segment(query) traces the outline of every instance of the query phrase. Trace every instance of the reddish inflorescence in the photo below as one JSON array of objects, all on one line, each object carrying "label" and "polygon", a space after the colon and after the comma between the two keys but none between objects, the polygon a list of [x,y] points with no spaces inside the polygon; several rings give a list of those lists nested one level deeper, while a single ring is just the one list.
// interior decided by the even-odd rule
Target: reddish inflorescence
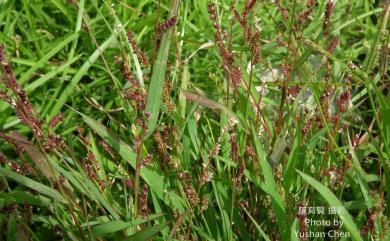
[{"label": "reddish inflorescence", "polygon": [[260,39],[260,34],[257,30],[255,33],[250,35],[249,47],[251,54],[251,64],[254,65],[260,62],[260,47],[259,43]]},{"label": "reddish inflorescence", "polygon": [[56,135],[49,135],[47,138],[45,145],[44,143],[44,147],[47,151],[48,150],[52,149],[50,150],[57,149],[58,147],[62,147],[64,145],[64,141],[63,140],[60,136]]},{"label": "reddish inflorescence", "polygon": [[109,153],[110,156],[115,159],[116,157],[115,153],[113,149],[111,147],[106,141],[102,140],[99,143],[107,153]]},{"label": "reddish inflorescence", "polygon": [[129,179],[127,179],[125,180],[125,184],[130,190],[134,190],[134,184],[133,180]]},{"label": "reddish inflorescence", "polygon": [[217,13],[214,4],[209,4],[208,7],[208,11],[210,15],[210,18],[213,22],[213,26],[216,31],[215,36],[214,35],[215,42],[218,48],[223,61],[222,66],[232,83],[234,88],[236,89],[238,85],[242,82],[242,75],[241,68],[234,63],[233,53],[228,49],[224,42],[223,36],[228,37],[229,37],[229,34],[225,33],[217,22]]},{"label": "reddish inflorescence", "polygon": [[244,29],[247,27],[249,13],[252,11],[256,3],[256,0],[248,0],[241,15],[239,13],[235,7],[233,3],[232,8],[232,10],[236,19]]},{"label": "reddish inflorescence", "polygon": [[149,63],[147,55],[143,52],[140,49],[136,43],[136,41],[132,32],[130,31],[127,32],[127,37],[130,44],[133,50],[137,56],[140,61],[146,66],[148,66]]},{"label": "reddish inflorescence", "polygon": [[305,205],[303,203],[299,203],[298,205],[298,209],[299,209],[297,217],[299,221],[300,227],[299,233],[299,237],[301,237],[301,240],[307,240],[307,239],[304,234],[307,232],[308,228],[306,224],[307,214]]},{"label": "reddish inflorescence", "polygon": [[240,187],[241,183],[241,180],[244,173],[245,168],[245,164],[243,163],[240,164],[235,177],[235,185],[238,187]]},{"label": "reddish inflorescence", "polygon": [[[29,127],[32,132],[36,138],[42,142],[42,146],[46,149],[56,149],[63,146],[63,140],[59,136],[52,134],[45,134],[42,128],[43,121],[40,118],[38,114],[34,109],[29,99],[27,94],[20,85],[16,79],[10,62],[5,56],[4,49],[5,51],[5,46],[0,44],[0,66],[2,67],[4,74],[1,78],[0,81],[4,83],[5,87],[13,93],[12,98],[6,91],[0,90],[0,99],[6,102],[11,105],[16,116],[20,119],[21,123]],[[49,127],[52,128],[59,123],[62,119],[64,115],[61,113],[54,117],[48,124]],[[11,140],[7,142],[14,143],[14,146],[19,146]]]},{"label": "reddish inflorescence", "polygon": [[334,6],[334,2],[333,4],[332,0],[329,0],[326,5],[325,15],[324,16],[323,29],[323,33],[326,38],[329,34],[330,19],[333,11]]},{"label": "reddish inflorescence", "polygon": [[342,113],[348,110],[349,100],[351,95],[349,91],[344,91],[340,96],[338,100],[337,101],[338,110],[341,114]]},{"label": "reddish inflorescence", "polygon": [[130,100],[132,101],[132,105],[134,109],[144,111],[146,106],[146,98],[147,94],[145,89],[140,86],[140,82],[135,79],[131,70],[126,66],[124,62],[117,57],[115,59],[116,64],[119,66],[125,80],[129,82],[131,86],[123,91],[123,94],[125,98]]},{"label": "reddish inflorescence", "polygon": [[64,117],[64,113],[61,112],[55,116],[50,120],[49,125],[50,128],[54,128],[57,125],[62,121]]},{"label": "reddish inflorescence", "polygon": [[178,20],[179,19],[175,16],[169,18],[163,22],[159,24],[158,23],[156,37],[157,43],[156,41],[157,47],[158,48],[159,48],[163,33],[170,28],[176,25]]},{"label": "reddish inflorescence", "polygon": [[0,164],[3,163],[3,164],[8,163],[7,157],[5,156],[3,152],[0,151]]},{"label": "reddish inflorescence", "polygon": [[148,155],[144,158],[138,163],[140,169],[141,168],[149,165],[152,159],[152,155]]},{"label": "reddish inflorescence", "polygon": [[340,39],[338,37],[334,37],[334,39],[333,37],[327,49],[328,52],[332,53],[337,46],[338,46]]},{"label": "reddish inflorescence", "polygon": [[167,19],[167,20],[159,24],[158,29],[158,31],[163,32],[177,24],[177,18],[178,17],[174,16]]},{"label": "reddish inflorescence", "polygon": [[233,133],[230,140],[232,148],[231,147],[232,151],[233,160],[238,160],[238,147],[236,135],[237,134]]},{"label": "reddish inflorescence", "polygon": [[145,184],[144,183],[142,190],[142,192],[140,198],[140,212],[144,218],[147,218],[148,214],[147,200],[148,190],[148,186]]},{"label": "reddish inflorescence", "polygon": [[192,186],[193,185],[188,185],[186,192],[187,198],[190,202],[194,206],[198,204],[200,200],[199,199],[199,198],[197,194],[194,190]]}]

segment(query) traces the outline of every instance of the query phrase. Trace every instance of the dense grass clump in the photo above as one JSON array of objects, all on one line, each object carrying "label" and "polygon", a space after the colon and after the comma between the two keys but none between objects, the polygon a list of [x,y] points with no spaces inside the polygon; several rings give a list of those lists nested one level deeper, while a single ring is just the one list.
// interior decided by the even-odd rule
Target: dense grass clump
[{"label": "dense grass clump", "polygon": [[209,0],[188,1],[172,0],[107,1],[85,0],[20,1],[0,0],[0,240],[273,240],[390,240],[389,220],[390,160],[389,25],[390,6],[388,1],[346,0],[257,1]]}]

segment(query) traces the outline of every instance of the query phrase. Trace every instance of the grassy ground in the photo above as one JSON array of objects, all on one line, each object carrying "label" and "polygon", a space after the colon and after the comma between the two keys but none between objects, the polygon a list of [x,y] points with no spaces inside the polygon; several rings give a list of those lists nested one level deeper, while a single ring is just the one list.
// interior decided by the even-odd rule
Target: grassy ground
[{"label": "grassy ground", "polygon": [[388,217],[390,213],[390,105],[388,60],[389,36],[389,1],[354,0],[245,1],[215,0],[182,1],[178,0],[102,1],[66,0],[0,0],[0,185],[0,240],[319,240],[390,240]]}]

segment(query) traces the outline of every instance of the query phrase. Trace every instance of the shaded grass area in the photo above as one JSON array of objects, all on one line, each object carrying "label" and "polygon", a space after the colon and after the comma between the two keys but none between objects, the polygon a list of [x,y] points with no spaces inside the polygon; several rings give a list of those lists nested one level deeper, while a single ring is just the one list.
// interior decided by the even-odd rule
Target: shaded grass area
[{"label": "shaded grass area", "polygon": [[1,240],[312,240],[315,234],[323,235],[314,240],[386,240],[390,238],[388,227],[389,206],[390,100],[388,89],[389,4],[370,1],[311,1],[183,1],[177,0],[105,1],[87,0],[71,1],[9,1],[0,1],[0,74],[0,234]]}]

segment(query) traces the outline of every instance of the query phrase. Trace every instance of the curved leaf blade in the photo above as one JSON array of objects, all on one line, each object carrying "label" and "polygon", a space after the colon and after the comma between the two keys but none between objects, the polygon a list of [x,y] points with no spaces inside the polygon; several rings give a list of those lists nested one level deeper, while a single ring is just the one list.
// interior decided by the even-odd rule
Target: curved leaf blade
[{"label": "curved leaf blade", "polygon": [[[317,190],[330,205],[334,207],[344,207],[344,206],[340,200],[325,186],[310,176],[304,173],[297,170],[296,170],[304,180]],[[359,233],[359,231],[351,216],[348,211],[343,212],[339,213],[340,218],[343,220],[345,229],[350,232],[352,240],[359,241],[363,241]]]}]

